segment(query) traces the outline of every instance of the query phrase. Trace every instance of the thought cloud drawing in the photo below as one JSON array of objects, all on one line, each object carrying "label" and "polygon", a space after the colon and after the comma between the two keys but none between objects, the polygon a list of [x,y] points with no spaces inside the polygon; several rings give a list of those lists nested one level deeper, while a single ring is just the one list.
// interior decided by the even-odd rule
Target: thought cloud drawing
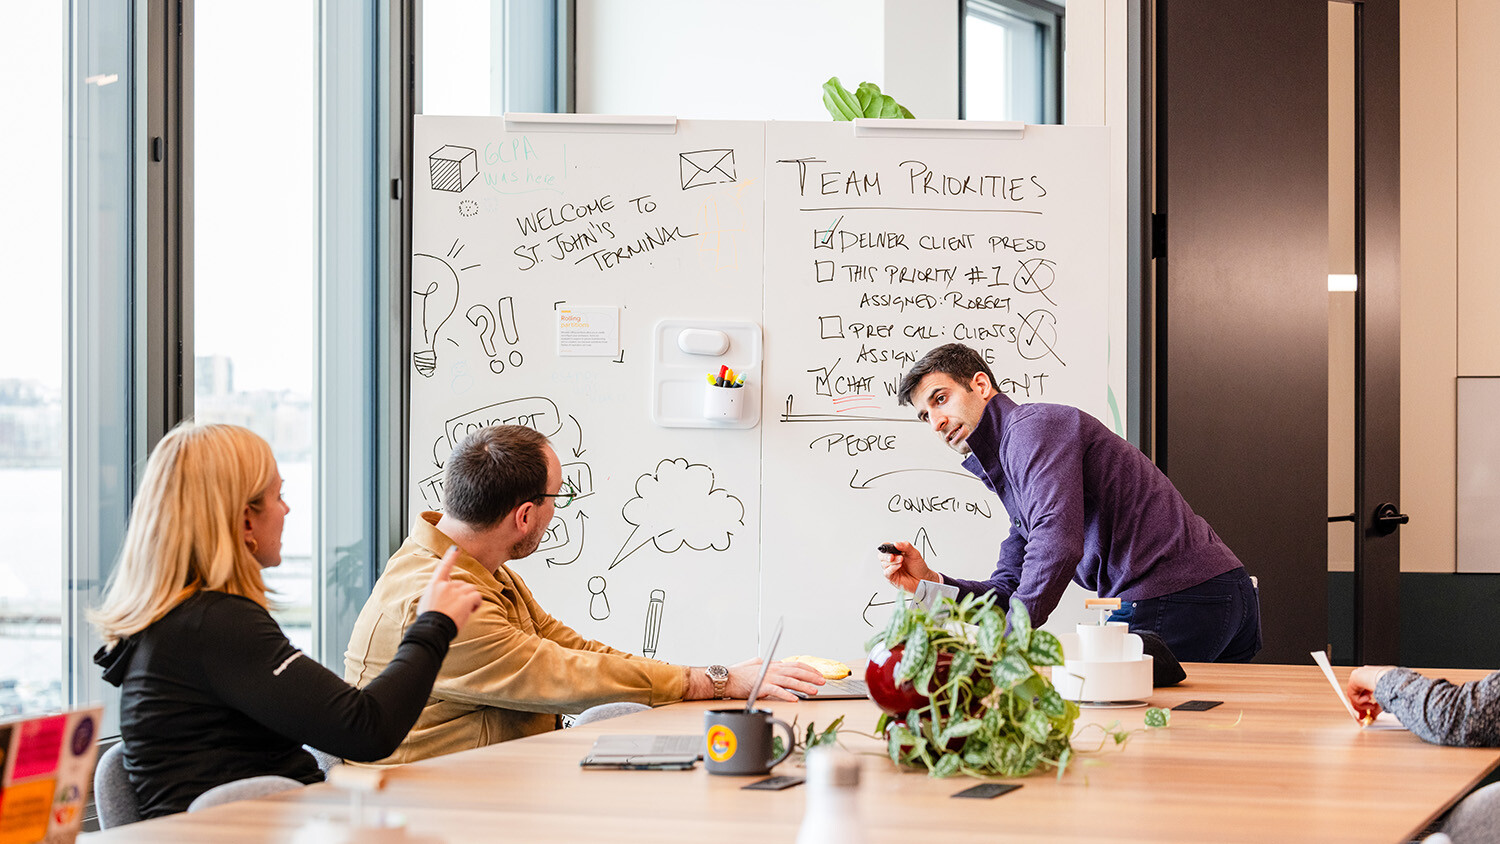
[{"label": "thought cloud drawing", "polygon": [[744,526],[744,505],[740,499],[715,486],[713,470],[705,464],[694,464],[683,458],[661,460],[653,472],[639,476],[635,486],[636,496],[627,501],[622,510],[622,518],[634,528],[608,568],[612,568],[650,542],[662,553],[674,553],[685,547],[698,551],[728,549],[735,529]]}]

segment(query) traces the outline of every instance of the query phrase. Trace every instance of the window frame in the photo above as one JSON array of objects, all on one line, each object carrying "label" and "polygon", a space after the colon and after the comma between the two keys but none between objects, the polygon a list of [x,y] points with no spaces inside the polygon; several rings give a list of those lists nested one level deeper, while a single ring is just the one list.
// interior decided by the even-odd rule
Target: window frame
[{"label": "window frame", "polygon": [[[1018,17],[1033,23],[1038,27],[1038,66],[1030,69],[1040,79],[1041,89],[1038,98],[1043,110],[1041,124],[1061,124],[1064,113],[1064,90],[1063,79],[1066,11],[1064,6],[1045,0],[959,0],[958,119],[967,119],[967,95],[968,21],[971,14],[1003,27],[1010,23],[1006,15]],[[1013,79],[1021,69],[1013,66],[1011,70]],[[1007,84],[1014,84],[1013,80],[1007,80]]]}]

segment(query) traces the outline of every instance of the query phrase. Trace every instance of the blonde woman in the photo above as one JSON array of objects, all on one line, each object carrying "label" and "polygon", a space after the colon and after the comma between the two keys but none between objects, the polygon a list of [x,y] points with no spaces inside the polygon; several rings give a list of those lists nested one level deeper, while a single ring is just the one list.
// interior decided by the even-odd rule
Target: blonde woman
[{"label": "blonde woman", "polygon": [[303,744],[358,762],[387,757],[400,743],[422,710],[450,643],[481,599],[473,586],[448,579],[456,555],[450,552],[427,586],[416,621],[406,630],[396,660],[363,690],[354,688],[292,646],[269,613],[261,569],[280,564],[282,525],[289,508],[281,497],[282,482],[269,445],[256,434],[237,426],[183,424],[164,437],[151,455],[133,510],[122,553],[94,621],[105,643],[95,657],[107,681],[121,687],[121,732],[125,747],[125,766],[144,818],[184,811],[196,796],[215,786],[251,776],[278,775],[312,784],[323,776]]}]

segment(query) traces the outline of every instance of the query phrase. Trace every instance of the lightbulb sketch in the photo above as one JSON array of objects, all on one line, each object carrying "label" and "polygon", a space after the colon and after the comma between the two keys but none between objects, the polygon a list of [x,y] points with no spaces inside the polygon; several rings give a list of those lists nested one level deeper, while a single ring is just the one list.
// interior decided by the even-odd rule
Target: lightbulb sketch
[{"label": "lightbulb sketch", "polygon": [[[743,527],[744,506],[742,500],[715,486],[713,469],[704,464],[694,464],[683,458],[660,460],[654,473],[639,476],[635,486],[636,496],[625,503],[621,517],[635,527],[608,568],[613,568],[648,542],[664,553],[674,553],[685,546],[696,551],[728,549],[736,527]],[[644,532],[645,536],[637,542],[637,536]]]},{"label": "lightbulb sketch", "polygon": [[480,266],[476,264],[456,270],[448,261],[457,259],[464,247],[455,241],[444,258],[425,253],[414,253],[412,268],[414,307],[414,328],[420,331],[419,335],[414,331],[413,361],[419,375],[432,378],[436,369],[439,333],[456,309],[460,293],[459,273]]}]

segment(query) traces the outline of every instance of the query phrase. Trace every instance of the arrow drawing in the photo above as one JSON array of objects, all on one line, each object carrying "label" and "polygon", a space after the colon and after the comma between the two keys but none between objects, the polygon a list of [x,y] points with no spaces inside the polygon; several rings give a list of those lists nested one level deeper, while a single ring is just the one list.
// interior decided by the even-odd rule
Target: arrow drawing
[{"label": "arrow drawing", "polygon": [[921,471],[932,472],[954,475],[978,482],[978,478],[965,472],[959,472],[948,470],[921,468],[913,468],[886,472],[866,478],[863,482],[858,482],[858,469],[856,469],[849,483],[850,487],[854,489],[868,489],[871,482],[887,476],[909,472],[917,472]]},{"label": "arrow drawing", "polygon": [[572,453],[575,458],[581,457],[586,451],[582,446],[582,433],[581,426],[576,418],[571,414],[569,414],[569,418],[573,421],[578,430],[579,440],[579,446],[572,449]]},{"label": "arrow drawing", "polygon": [[432,453],[432,461],[437,468],[443,468],[444,464],[442,460],[438,458],[438,446],[447,441],[447,436],[440,436],[433,444]]},{"label": "arrow drawing", "polygon": [[862,618],[867,625],[873,628],[874,624],[868,620],[868,613],[871,608],[895,604],[895,598],[881,602],[875,600],[879,593],[873,593],[862,613]]},{"label": "arrow drawing", "polygon": [[558,562],[554,557],[548,557],[544,559],[549,567],[571,565],[579,559],[584,549],[585,537],[585,521],[588,517],[586,513],[581,510],[577,512],[578,527],[579,533],[578,550],[573,558],[565,562]]}]

